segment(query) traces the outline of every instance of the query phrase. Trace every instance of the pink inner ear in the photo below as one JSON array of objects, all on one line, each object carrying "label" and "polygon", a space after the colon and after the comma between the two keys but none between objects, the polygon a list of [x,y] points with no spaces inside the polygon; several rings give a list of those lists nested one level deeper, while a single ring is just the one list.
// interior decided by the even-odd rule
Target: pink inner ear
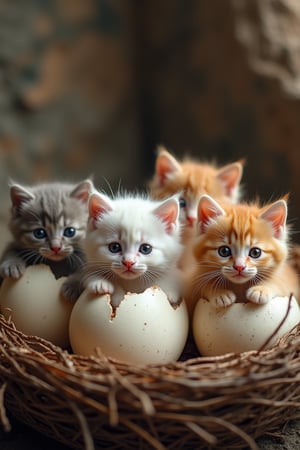
[{"label": "pink inner ear", "polygon": [[13,205],[17,210],[21,205],[22,203],[26,203],[34,198],[34,195],[24,189],[21,186],[15,185],[11,187],[10,192],[11,200]]},{"label": "pink inner ear", "polygon": [[271,223],[275,233],[275,237],[278,238],[281,236],[286,224],[287,212],[287,206],[285,200],[279,200],[266,209],[259,217]]},{"label": "pink inner ear", "polygon": [[166,231],[170,234],[173,230],[178,219],[179,211],[179,207],[177,201],[172,199],[167,201],[157,208],[154,212],[154,214],[162,220],[166,225]]},{"label": "pink inner ear", "polygon": [[87,202],[92,191],[92,182],[89,180],[85,180],[87,181],[84,181],[78,185],[76,187],[72,192],[70,197],[74,197],[86,203]]},{"label": "pink inner ear", "polygon": [[94,220],[96,220],[100,219],[103,214],[112,210],[112,208],[110,204],[101,196],[97,194],[93,194],[90,196],[89,203],[89,213],[90,217]]},{"label": "pink inner ear", "polygon": [[227,195],[231,196],[233,192],[237,187],[240,181],[242,174],[242,165],[239,163],[234,163],[227,166],[226,166],[220,170],[217,177],[224,184],[226,191]]},{"label": "pink inner ear", "polygon": [[198,209],[198,219],[199,229],[202,234],[211,220],[213,220],[217,217],[225,214],[223,209],[219,206],[217,202],[214,201],[211,197],[207,195],[203,195],[200,200],[199,202]]},{"label": "pink inner ear", "polygon": [[180,170],[180,166],[174,157],[164,150],[162,150],[160,154],[158,156],[156,163],[156,173],[158,176],[160,180],[161,185],[163,185],[169,173],[170,174],[171,174]]}]

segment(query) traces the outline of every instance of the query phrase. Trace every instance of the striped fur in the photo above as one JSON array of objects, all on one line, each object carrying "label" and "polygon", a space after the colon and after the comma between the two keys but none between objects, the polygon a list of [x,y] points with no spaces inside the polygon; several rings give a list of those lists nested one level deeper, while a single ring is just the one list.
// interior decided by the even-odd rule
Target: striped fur
[{"label": "striped fur", "polygon": [[25,187],[14,183],[10,188],[11,202],[11,217],[9,226],[13,239],[3,253],[0,265],[0,273],[3,278],[7,277],[18,278],[23,274],[26,267],[30,265],[45,263],[51,267],[56,276],[65,276],[74,271],[81,266],[84,259],[82,244],[86,232],[88,213],[88,200],[93,188],[93,184],[89,179],[77,184],[57,183],[56,182],[37,185],[32,187]]},{"label": "striped fur", "polygon": [[237,301],[249,301],[255,303],[266,303],[270,298],[278,296],[298,295],[298,280],[297,275],[287,263],[288,253],[288,230],[286,225],[287,213],[287,204],[285,198],[264,206],[256,204],[221,204],[205,194],[199,201],[197,225],[198,229],[198,234],[191,246],[193,250],[196,263],[191,269],[186,269],[186,284],[187,288],[185,296],[192,312],[195,302],[200,298],[204,298],[212,302],[217,306],[226,307]]}]

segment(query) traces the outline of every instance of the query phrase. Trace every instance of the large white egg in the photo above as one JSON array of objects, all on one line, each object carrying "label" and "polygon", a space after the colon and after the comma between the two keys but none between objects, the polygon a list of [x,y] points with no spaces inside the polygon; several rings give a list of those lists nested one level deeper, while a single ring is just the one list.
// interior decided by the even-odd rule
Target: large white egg
[{"label": "large white egg", "polygon": [[130,364],[153,364],[168,363],[177,360],[181,354],[186,343],[188,332],[188,315],[186,305],[184,301],[175,309],[171,306],[165,293],[158,287],[150,287],[140,294],[132,293],[126,294],[113,315],[109,295],[94,296],[84,291],[74,306],[70,319],[70,342],[74,353],[88,356],[95,354],[97,346],[105,355]]},{"label": "large white egg", "polygon": [[22,277],[17,280],[10,278],[4,279],[0,290],[0,309],[5,318],[11,318],[17,329],[28,335],[35,335],[50,341],[56,345],[65,348],[69,346],[68,324],[73,304],[60,296],[59,291],[65,277],[56,279],[50,268],[45,265],[34,265],[26,268],[25,272]]},{"label": "large white egg", "polygon": [[[289,297],[275,297],[265,304],[259,305],[251,303],[237,303],[225,308],[218,308],[206,300],[200,299],[197,303],[194,312],[192,325],[195,342],[201,355],[206,356],[215,356],[231,352],[237,353],[252,350],[259,350],[266,342],[279,326],[288,311],[289,301]],[[268,347],[272,346],[278,338],[282,336],[299,323],[300,319],[300,310],[296,299],[292,298],[288,315],[285,321],[269,343]]]}]

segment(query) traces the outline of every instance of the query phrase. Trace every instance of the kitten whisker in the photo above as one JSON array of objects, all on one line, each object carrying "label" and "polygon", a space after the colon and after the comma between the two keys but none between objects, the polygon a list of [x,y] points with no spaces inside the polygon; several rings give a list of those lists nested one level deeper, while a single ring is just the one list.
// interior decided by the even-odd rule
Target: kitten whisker
[{"label": "kitten whisker", "polygon": [[164,268],[156,267],[150,266],[152,267],[148,267],[148,269],[145,273],[145,275],[151,277],[149,278],[153,280],[159,278],[166,272],[166,269]]},{"label": "kitten whisker", "polygon": [[155,283],[160,277],[161,275],[160,271],[149,270],[145,272],[142,275],[143,280],[144,280],[146,285]]},{"label": "kitten whisker", "polygon": [[34,249],[28,248],[29,249],[24,249],[19,252],[19,256],[29,265],[34,265],[39,263],[41,258],[42,258],[40,254]]},{"label": "kitten whisker", "polygon": [[110,265],[106,264],[93,263],[87,262],[89,263],[84,263],[82,270],[82,279],[83,283],[86,283],[89,278],[94,277],[100,278],[104,278],[111,281],[111,280],[115,279],[115,275],[113,271],[111,270]]},{"label": "kitten whisker", "polygon": [[68,258],[68,259],[70,263],[70,267],[75,271],[79,268],[84,264],[84,260],[85,258],[83,252],[82,252],[77,249],[77,250],[72,253],[71,254]]},{"label": "kitten whisker", "polygon": [[206,272],[207,273],[197,275],[194,280],[192,293],[193,297],[200,294],[200,293],[208,284],[210,287],[210,291],[216,291],[219,286],[224,286],[226,283],[226,281],[222,275],[219,270],[214,270],[216,271]]}]

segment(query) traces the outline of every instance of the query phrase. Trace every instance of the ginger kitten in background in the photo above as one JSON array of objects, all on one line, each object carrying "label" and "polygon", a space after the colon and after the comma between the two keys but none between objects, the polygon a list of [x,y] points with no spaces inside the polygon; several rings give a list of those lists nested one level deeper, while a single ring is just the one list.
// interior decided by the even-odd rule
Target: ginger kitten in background
[{"label": "ginger kitten in background", "polygon": [[198,204],[197,235],[192,246],[196,263],[191,269],[187,268],[185,279],[186,292],[184,294],[191,314],[198,299],[203,298],[213,303],[218,307],[227,307],[237,301],[248,301],[259,304],[268,302],[272,297],[293,295],[298,298],[298,278],[296,273],[287,262],[288,255],[287,208],[286,197],[262,207],[257,204],[221,204],[208,195],[203,195]]},{"label": "ginger kitten in background", "polygon": [[[178,160],[163,147],[158,148],[158,154],[155,166],[155,173],[149,184],[150,193],[153,198],[160,199],[179,193],[180,197],[180,220],[183,227],[182,232],[182,242],[185,247],[194,235],[197,216],[197,210],[200,197],[204,194],[208,194],[220,201],[225,201],[236,203],[240,197],[240,182],[243,172],[243,162],[239,161],[226,165],[220,168],[211,163],[203,163],[192,159],[186,158],[181,161]],[[179,263],[180,268],[193,264],[194,259],[188,248],[184,248]]]},{"label": "ginger kitten in background", "polygon": [[14,184],[10,186],[11,206],[11,215],[9,226],[13,239],[4,250],[0,263],[0,274],[2,278],[12,277],[17,279],[22,276],[27,266],[38,264],[46,264],[51,268],[56,277],[66,276],[75,271],[81,266],[85,258],[82,248],[82,244],[86,231],[88,215],[88,200],[93,188],[93,182],[88,179],[76,184],[53,182],[41,184],[31,187],[26,187],[19,184]]},{"label": "ginger kitten in background", "polygon": [[181,212],[180,219],[185,228],[193,228],[196,222],[197,216],[197,209],[199,201],[201,195],[208,194],[217,200],[236,203],[240,197],[240,182],[243,171],[243,161],[238,161],[220,168],[211,163],[203,163],[192,159],[186,158],[180,161],[168,152],[163,146],[158,148],[158,154],[155,166],[155,173],[149,184],[150,193],[153,198],[162,199],[178,193],[181,195],[180,200]]}]

